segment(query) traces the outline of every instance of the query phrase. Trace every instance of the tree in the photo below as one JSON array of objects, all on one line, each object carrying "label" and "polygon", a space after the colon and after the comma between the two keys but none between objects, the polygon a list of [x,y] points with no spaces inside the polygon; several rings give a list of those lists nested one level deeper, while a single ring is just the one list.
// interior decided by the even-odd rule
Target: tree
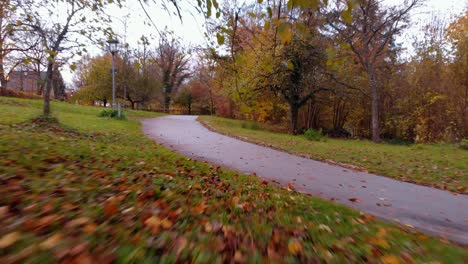
[{"label": "tree", "polygon": [[91,102],[99,101],[103,103],[104,107],[106,106],[112,96],[112,89],[111,64],[112,56],[108,54],[103,56],[99,56],[89,60],[84,61],[83,65],[80,65],[78,69],[81,75],[75,80],[79,80],[80,84],[80,88],[76,94],[76,99]]},{"label": "tree", "polygon": [[401,32],[406,25],[409,13],[412,9],[416,7],[420,0],[411,0],[400,6],[381,8],[381,1],[375,0],[361,0],[357,1],[357,6],[350,10],[348,6],[350,1],[338,0],[334,9],[325,11],[328,24],[344,43],[346,43],[357,57],[359,62],[368,75],[370,91],[371,91],[372,133],[372,141],[380,141],[379,106],[379,85],[376,76],[376,65],[377,61],[387,50],[389,44],[394,37]]},{"label": "tree", "polygon": [[322,76],[325,66],[325,54],[317,44],[313,43],[311,38],[294,37],[290,45],[284,47],[281,51],[280,55],[274,63],[273,70],[266,81],[272,83],[265,85],[272,90],[280,93],[288,104],[290,109],[291,123],[291,131],[294,135],[298,133],[298,117],[299,109],[315,96],[319,92],[329,90],[321,86]]},{"label": "tree", "polygon": [[458,96],[462,101],[456,105],[461,109],[459,110],[463,129],[463,134],[468,136],[468,76],[467,72],[468,66],[468,40],[467,36],[468,32],[468,11],[467,11],[450,24],[447,34],[448,39],[454,48],[453,54],[454,56],[453,62],[450,66],[455,74],[455,80],[458,85],[453,88],[459,87],[460,91],[461,91]]},{"label": "tree", "polygon": [[162,84],[163,92],[163,103],[165,112],[169,111],[169,108],[172,94],[176,92],[178,87],[190,76],[189,69],[189,58],[188,54],[182,47],[180,43],[177,39],[168,37],[167,34],[163,34],[160,39],[159,45],[156,49],[156,52],[154,60],[160,75],[159,77]]},{"label": "tree", "polygon": [[[104,12],[105,5],[114,1],[73,0],[51,0],[34,1],[30,0],[23,3],[23,17],[26,18],[23,24],[28,27],[40,37],[42,43],[46,49],[47,57],[47,61],[44,98],[43,115],[50,116],[50,95],[53,85],[53,75],[57,60],[61,56],[67,52],[72,54],[80,52],[84,49],[84,37],[91,40],[96,40],[96,32],[100,31],[109,36],[111,33],[108,28],[103,28],[101,23],[106,23],[110,21]],[[43,19],[45,14],[49,16],[48,20]],[[89,13],[94,14],[90,20]]]},{"label": "tree", "polygon": [[0,3],[0,92],[1,94],[5,93],[10,73],[14,71],[17,66],[25,61],[17,56],[13,56],[13,54],[26,51],[30,49],[38,44],[37,39],[24,38],[24,32],[21,21],[19,20],[18,11],[19,2],[14,0],[3,0]]},{"label": "tree", "polygon": [[190,88],[191,87],[185,87],[185,89],[180,90],[175,100],[175,103],[179,104],[187,108],[187,114],[190,115],[192,114],[192,105],[194,101],[194,98],[193,93]]},{"label": "tree", "polygon": [[[129,55],[124,55],[124,62],[127,63],[122,65],[122,69],[119,81],[119,85],[126,84],[126,98],[131,104],[132,109],[135,109],[139,104],[143,104],[155,98],[157,89],[161,87],[161,82],[158,80],[156,71],[157,67],[154,65],[149,48],[150,43],[147,37],[143,36],[140,39],[139,43],[142,48],[135,51],[134,53],[133,64],[130,60]],[[126,78],[126,81],[121,79]]]}]

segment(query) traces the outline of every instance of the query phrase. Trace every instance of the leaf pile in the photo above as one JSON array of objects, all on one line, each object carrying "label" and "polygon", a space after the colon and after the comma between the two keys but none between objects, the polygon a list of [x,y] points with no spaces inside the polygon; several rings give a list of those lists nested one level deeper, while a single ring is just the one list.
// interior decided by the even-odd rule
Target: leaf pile
[{"label": "leaf pile", "polygon": [[384,224],[367,215],[283,188],[253,176],[241,175],[202,163],[185,159],[155,144],[136,131],[129,133],[104,133],[106,124],[119,121],[103,120],[101,131],[86,133],[68,129],[58,124],[42,125],[27,123],[16,125],[0,125],[0,256],[0,263],[30,262],[35,263],[156,263],[192,262],[203,263],[290,262],[321,263],[328,262],[413,263],[421,261],[437,261],[449,263],[461,263],[468,258],[466,249],[391,225]]}]

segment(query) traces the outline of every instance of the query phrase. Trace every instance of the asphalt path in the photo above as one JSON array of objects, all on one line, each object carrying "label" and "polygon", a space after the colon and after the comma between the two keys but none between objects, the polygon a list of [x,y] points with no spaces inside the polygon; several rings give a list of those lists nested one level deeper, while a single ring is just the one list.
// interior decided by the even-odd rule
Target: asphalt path
[{"label": "asphalt path", "polygon": [[294,184],[296,190],[349,206],[388,221],[399,223],[409,228],[414,228],[426,233],[443,237],[464,245],[468,245],[468,195],[456,194],[450,192],[395,180],[381,176],[353,170],[293,155],[233,138],[210,131],[197,121],[197,116],[166,116],[142,121],[144,133],[158,143],[176,152],[195,159],[205,161],[249,174],[255,173],[264,179],[278,182],[282,185]]}]

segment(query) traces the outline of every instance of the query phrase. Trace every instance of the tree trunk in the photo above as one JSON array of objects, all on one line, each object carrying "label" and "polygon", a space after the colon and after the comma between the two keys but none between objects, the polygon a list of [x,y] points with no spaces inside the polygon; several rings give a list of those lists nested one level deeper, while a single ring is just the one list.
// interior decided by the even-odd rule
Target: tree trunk
[{"label": "tree trunk", "polygon": [[104,99],[103,102],[103,106],[106,107],[107,105],[107,99]]},{"label": "tree trunk", "polygon": [[211,88],[209,89],[210,103],[210,115],[213,115],[214,113],[214,101],[212,93]]},{"label": "tree trunk", "polygon": [[290,105],[291,121],[291,132],[295,135],[297,135],[298,131],[297,127],[298,119],[298,112],[299,108],[295,105]]},{"label": "tree trunk", "polygon": [[169,113],[170,101],[171,99],[168,93],[166,91],[166,94],[164,96],[164,109],[165,113]]},{"label": "tree trunk", "polygon": [[50,56],[47,67],[46,83],[44,96],[43,115],[47,118],[50,114],[50,94],[52,87],[52,78],[54,62],[54,58]]},{"label": "tree trunk", "polygon": [[379,116],[379,99],[378,86],[373,66],[374,65],[370,64],[368,65],[367,66],[367,72],[369,80],[371,93],[371,105],[372,119],[371,123],[372,131],[372,140],[375,142],[380,142]]},{"label": "tree trunk", "polygon": [[8,81],[7,82],[5,71],[4,72],[3,62],[2,64],[3,58],[0,62],[0,86],[1,84],[0,94],[2,95],[6,94],[7,85]]},{"label": "tree trunk", "polygon": [[5,95],[6,93],[7,85],[8,81],[2,76],[0,78],[1,89],[0,92],[1,95]]}]

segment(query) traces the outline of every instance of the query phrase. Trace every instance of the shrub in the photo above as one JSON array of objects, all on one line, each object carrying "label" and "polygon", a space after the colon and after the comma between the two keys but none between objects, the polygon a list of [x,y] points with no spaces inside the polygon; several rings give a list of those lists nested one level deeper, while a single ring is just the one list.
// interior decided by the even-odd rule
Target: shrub
[{"label": "shrub", "polygon": [[462,140],[459,144],[459,146],[461,149],[468,150],[468,138],[464,138],[466,139],[462,139]]},{"label": "shrub", "polygon": [[260,127],[258,123],[257,122],[249,121],[242,121],[241,126],[243,128],[253,130],[259,130]]},{"label": "shrub", "polygon": [[305,138],[311,141],[326,141],[326,137],[325,137],[320,129],[319,131],[312,129],[308,129],[304,134]]},{"label": "shrub", "polygon": [[126,120],[126,117],[122,110],[121,112],[121,116],[119,118],[118,116],[118,110],[114,110],[110,109],[109,110],[105,109],[106,110],[102,110],[98,115],[100,117],[114,118],[115,119]]}]

